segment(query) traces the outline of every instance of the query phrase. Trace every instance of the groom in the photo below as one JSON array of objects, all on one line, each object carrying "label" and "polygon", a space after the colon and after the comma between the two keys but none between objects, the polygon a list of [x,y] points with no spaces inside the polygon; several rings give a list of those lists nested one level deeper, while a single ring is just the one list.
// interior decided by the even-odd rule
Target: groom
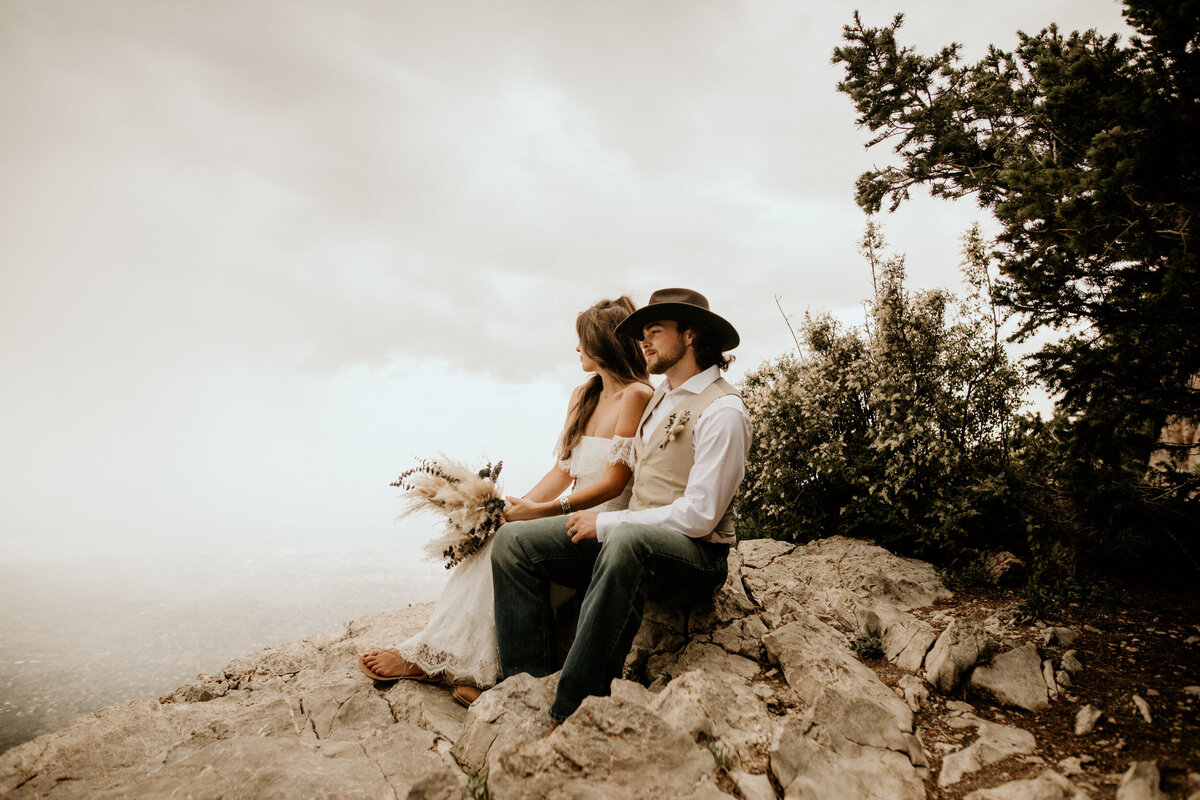
[{"label": "groom", "polygon": [[549,596],[550,582],[585,591],[574,642],[566,656],[550,716],[559,723],[576,710],[587,695],[608,695],[611,681],[619,676],[641,622],[646,600],[687,606],[707,599],[726,580],[726,555],[735,538],[730,504],[742,479],[751,437],[750,418],[736,390],[719,375],[733,360],[724,354],[739,344],[738,332],[727,321],[710,311],[705,297],[686,288],[654,291],[648,304],[632,313],[616,331],[640,340],[650,373],[666,376],[646,408],[634,444],[636,459],[629,510],[606,512],[581,511],[565,516],[505,524],[496,535],[492,555],[496,616],[502,679],[524,672],[540,678],[558,669]]}]

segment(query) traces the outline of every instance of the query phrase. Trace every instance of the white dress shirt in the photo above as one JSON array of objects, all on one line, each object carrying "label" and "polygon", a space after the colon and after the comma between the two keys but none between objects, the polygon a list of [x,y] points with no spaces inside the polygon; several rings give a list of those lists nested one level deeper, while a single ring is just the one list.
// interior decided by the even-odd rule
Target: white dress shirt
[{"label": "white dress shirt", "polygon": [[[662,526],[694,538],[703,538],[713,531],[728,508],[745,474],[745,462],[751,443],[751,420],[739,395],[729,394],[718,398],[708,405],[693,426],[694,463],[683,495],[667,506],[642,509],[601,512],[597,518],[597,539],[602,542],[616,525],[626,522]],[[720,377],[720,369],[714,365],[667,392],[647,419],[640,432],[644,444],[662,420],[687,397],[701,393]]]}]

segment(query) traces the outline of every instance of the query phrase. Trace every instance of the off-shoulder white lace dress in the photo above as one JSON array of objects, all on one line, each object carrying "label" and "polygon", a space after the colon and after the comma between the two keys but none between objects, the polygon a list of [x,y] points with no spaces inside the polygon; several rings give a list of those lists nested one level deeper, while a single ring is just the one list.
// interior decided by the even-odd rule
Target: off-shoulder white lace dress
[{"label": "off-shoulder white lace dress", "polygon": [[[404,659],[419,666],[428,674],[443,673],[452,683],[469,683],[482,688],[493,686],[499,674],[499,661],[494,614],[493,585],[490,558],[492,545],[490,541],[478,554],[455,568],[443,590],[431,619],[422,631],[399,646],[398,651]],[[632,439],[583,436],[568,460],[560,460],[558,465],[576,479],[576,489],[598,482],[603,476],[609,464],[621,462],[632,464]],[[620,496],[592,509],[597,511],[616,510],[627,508],[632,480]]]}]

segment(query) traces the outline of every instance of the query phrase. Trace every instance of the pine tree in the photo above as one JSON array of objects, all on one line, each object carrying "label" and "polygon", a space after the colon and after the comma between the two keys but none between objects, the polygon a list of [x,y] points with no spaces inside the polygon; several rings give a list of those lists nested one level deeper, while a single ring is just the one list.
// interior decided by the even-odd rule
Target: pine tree
[{"label": "pine tree", "polygon": [[1053,25],[1032,36],[1019,33],[1015,51],[993,48],[976,64],[963,64],[953,43],[928,57],[897,43],[902,14],[885,28],[867,28],[856,13],[832,59],[846,70],[838,88],[854,101],[859,123],[874,134],[867,147],[889,143],[899,163],[863,174],[857,182],[857,201],[868,213],[899,206],[918,185],[946,199],[971,195],[1001,223],[994,254],[1002,276],[996,289],[999,303],[1018,314],[1021,337],[1052,328],[1064,335],[1036,355],[1035,372],[1059,397],[1060,408],[1073,422],[1075,452],[1096,463],[1144,465],[1168,416],[1200,417],[1200,390],[1189,379],[1200,373],[1200,242],[1192,239],[1200,212],[1200,0],[1126,0],[1125,17],[1138,34],[1127,44],[1092,30],[1064,35]]}]

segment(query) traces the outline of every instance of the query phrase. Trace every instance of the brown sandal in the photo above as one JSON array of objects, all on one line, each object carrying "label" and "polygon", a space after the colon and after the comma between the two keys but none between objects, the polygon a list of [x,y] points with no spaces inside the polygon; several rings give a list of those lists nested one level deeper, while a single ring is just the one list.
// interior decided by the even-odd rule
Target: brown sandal
[{"label": "brown sandal", "polygon": [[474,686],[466,685],[459,685],[454,687],[452,693],[452,697],[460,704],[468,708],[481,696],[482,691]]}]

